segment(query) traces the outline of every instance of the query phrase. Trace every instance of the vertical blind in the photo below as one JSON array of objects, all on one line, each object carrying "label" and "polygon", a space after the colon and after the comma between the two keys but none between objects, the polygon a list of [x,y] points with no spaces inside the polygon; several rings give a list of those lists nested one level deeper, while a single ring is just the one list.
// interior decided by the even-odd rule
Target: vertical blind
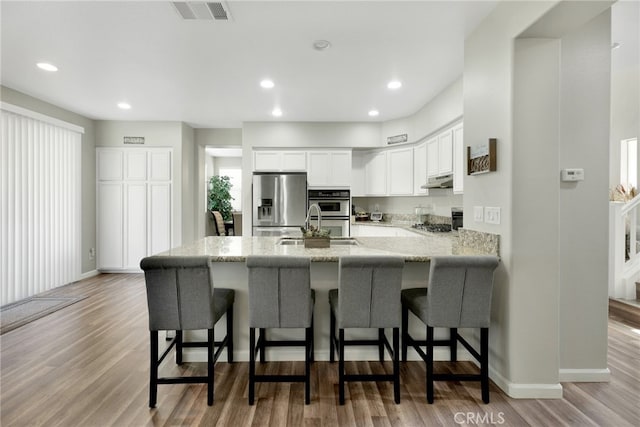
[{"label": "vertical blind", "polygon": [[77,131],[8,110],[3,103],[1,112],[2,126],[0,159],[1,219],[0,254],[1,306],[77,280],[80,275],[80,212],[81,134]]}]

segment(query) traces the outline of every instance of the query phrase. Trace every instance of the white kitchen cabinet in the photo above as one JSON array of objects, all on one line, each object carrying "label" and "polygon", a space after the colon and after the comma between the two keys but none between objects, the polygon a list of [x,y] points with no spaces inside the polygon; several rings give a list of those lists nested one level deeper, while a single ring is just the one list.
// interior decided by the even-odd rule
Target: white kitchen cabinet
[{"label": "white kitchen cabinet", "polygon": [[430,139],[426,142],[427,156],[427,174],[428,178],[437,176],[439,171],[438,160],[438,137]]},{"label": "white kitchen cabinet", "polygon": [[254,171],[306,171],[307,165],[306,156],[306,152],[301,150],[295,151],[258,150],[254,150],[253,154],[254,158]]},{"label": "white kitchen cabinet", "polygon": [[352,178],[351,193],[352,197],[355,196],[365,196],[365,163],[366,165],[365,153],[362,151],[353,150],[352,155],[352,163],[351,172]]},{"label": "white kitchen cabinet", "polygon": [[453,128],[453,194],[463,194],[463,187],[465,166],[464,157],[463,125],[459,124]]},{"label": "white kitchen cabinet", "polygon": [[[123,182],[105,181],[98,181],[97,188],[97,265],[98,269],[121,269],[124,264],[124,213]],[[108,153],[107,156],[112,157]]]},{"label": "white kitchen cabinet", "polygon": [[453,133],[451,129],[450,129],[438,135],[438,175],[444,175],[453,173]]},{"label": "white kitchen cabinet", "polygon": [[329,188],[350,187],[352,180],[352,158],[350,150],[332,151],[318,150],[320,151],[311,151],[307,152],[307,178],[309,187],[324,188]]},{"label": "white kitchen cabinet", "polygon": [[97,176],[97,269],[104,271],[139,271],[139,263],[142,258],[171,248],[172,189],[172,150],[168,148],[100,148],[96,149],[98,171]]},{"label": "white kitchen cabinet", "polygon": [[420,187],[427,182],[427,143],[424,142],[417,145],[413,148],[413,170],[414,174],[413,185],[413,193],[416,195],[424,195],[428,194],[428,190]]},{"label": "white kitchen cabinet", "polygon": [[368,153],[365,158],[365,195],[387,195],[387,151],[380,151]]},{"label": "white kitchen cabinet", "polygon": [[427,174],[429,178],[434,177],[441,176],[453,173],[453,135],[452,128],[449,128],[427,141]]},{"label": "white kitchen cabinet", "polygon": [[388,191],[388,195],[412,195],[414,191],[413,182],[413,147],[406,147],[404,148],[393,149],[387,151],[388,168],[387,175],[389,184]]}]

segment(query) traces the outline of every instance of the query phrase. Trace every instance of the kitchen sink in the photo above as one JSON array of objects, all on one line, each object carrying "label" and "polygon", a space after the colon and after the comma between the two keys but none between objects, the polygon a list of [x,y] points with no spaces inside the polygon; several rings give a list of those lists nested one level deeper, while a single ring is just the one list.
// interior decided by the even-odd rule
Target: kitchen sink
[{"label": "kitchen sink", "polygon": [[[356,239],[352,238],[344,237],[346,238],[330,238],[330,246],[355,246],[360,244]],[[276,245],[283,245],[287,246],[294,245],[299,245],[304,246],[304,238],[284,237],[276,241]]]}]

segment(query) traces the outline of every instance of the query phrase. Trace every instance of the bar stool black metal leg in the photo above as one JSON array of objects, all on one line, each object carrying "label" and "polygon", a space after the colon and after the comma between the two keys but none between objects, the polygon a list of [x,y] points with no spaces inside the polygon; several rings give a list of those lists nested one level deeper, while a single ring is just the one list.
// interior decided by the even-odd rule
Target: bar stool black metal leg
[{"label": "bar stool black metal leg", "polygon": [[255,328],[250,328],[250,350],[249,354],[250,358],[249,365],[249,386],[248,401],[249,405],[254,405],[255,387],[255,353],[256,349],[255,338]]},{"label": "bar stool black metal leg", "polygon": [[313,326],[309,327],[311,328],[306,328],[305,333],[305,352],[306,354],[305,359],[305,404],[310,404],[310,368],[312,348],[313,336]]},{"label": "bar stool black metal leg", "polygon": [[207,378],[208,376],[207,385],[207,402],[208,406],[212,406],[214,398],[214,341],[214,329],[209,329],[208,332],[207,355]]},{"label": "bar stool black metal leg", "polygon": [[455,362],[457,361],[457,343],[458,341],[457,328],[450,328],[450,361]]},{"label": "bar stool black metal leg", "polygon": [[264,328],[260,328],[259,348],[260,350],[260,363],[265,363],[266,361],[266,342],[267,338],[266,329]]},{"label": "bar stool black metal leg", "polygon": [[228,309],[226,315],[226,323],[227,327],[226,328],[227,342],[226,347],[227,345],[227,360],[229,363],[233,363],[234,340],[233,339],[233,304]]},{"label": "bar stool black metal leg", "polygon": [[383,328],[379,328],[378,331],[378,344],[379,360],[381,363],[384,362],[384,355],[385,347],[384,343],[385,337],[385,332]]},{"label": "bar stool black metal leg", "polygon": [[332,310],[329,311],[331,311],[330,316],[330,361],[332,364],[335,360],[335,334],[336,320],[334,314]]},{"label": "bar stool black metal leg", "polygon": [[427,336],[426,340],[427,342],[426,349],[427,353],[426,368],[426,377],[427,399],[428,403],[432,404],[434,400],[433,368],[433,352],[434,348],[433,343],[433,327],[427,326]]},{"label": "bar stool black metal leg", "polygon": [[183,333],[181,330],[177,330],[176,332],[175,330],[176,354],[176,364],[181,365],[183,362]]},{"label": "bar stool black metal leg", "polygon": [[157,389],[158,381],[157,383],[158,373],[158,331],[150,331],[150,388],[149,407],[153,409],[156,405],[157,399]]},{"label": "bar stool black metal leg", "polygon": [[398,328],[393,328],[393,364],[394,386],[394,399],[396,404],[400,404],[400,385],[399,362],[399,332]]},{"label": "bar stool black metal leg", "polygon": [[341,328],[339,331],[339,340],[338,344],[339,348],[339,404],[344,406],[345,400],[345,389],[344,391],[345,386],[344,381],[345,383],[344,360],[344,329]]},{"label": "bar stool black metal leg", "polygon": [[480,354],[481,358],[480,362],[481,368],[481,383],[482,399],[484,403],[488,404],[490,400],[489,395],[489,387],[488,364],[488,338],[489,332],[488,328],[481,328],[481,349]]}]

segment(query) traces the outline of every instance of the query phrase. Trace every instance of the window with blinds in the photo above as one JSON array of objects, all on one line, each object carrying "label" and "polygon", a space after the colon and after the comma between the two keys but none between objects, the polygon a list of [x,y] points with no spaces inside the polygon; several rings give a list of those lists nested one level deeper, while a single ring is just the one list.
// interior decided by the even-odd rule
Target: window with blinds
[{"label": "window with blinds", "polygon": [[3,103],[1,112],[0,181],[1,198],[0,211],[1,226],[0,248],[1,306],[77,280],[80,276],[81,246],[80,214],[81,192],[80,186],[81,170],[81,128]]}]

